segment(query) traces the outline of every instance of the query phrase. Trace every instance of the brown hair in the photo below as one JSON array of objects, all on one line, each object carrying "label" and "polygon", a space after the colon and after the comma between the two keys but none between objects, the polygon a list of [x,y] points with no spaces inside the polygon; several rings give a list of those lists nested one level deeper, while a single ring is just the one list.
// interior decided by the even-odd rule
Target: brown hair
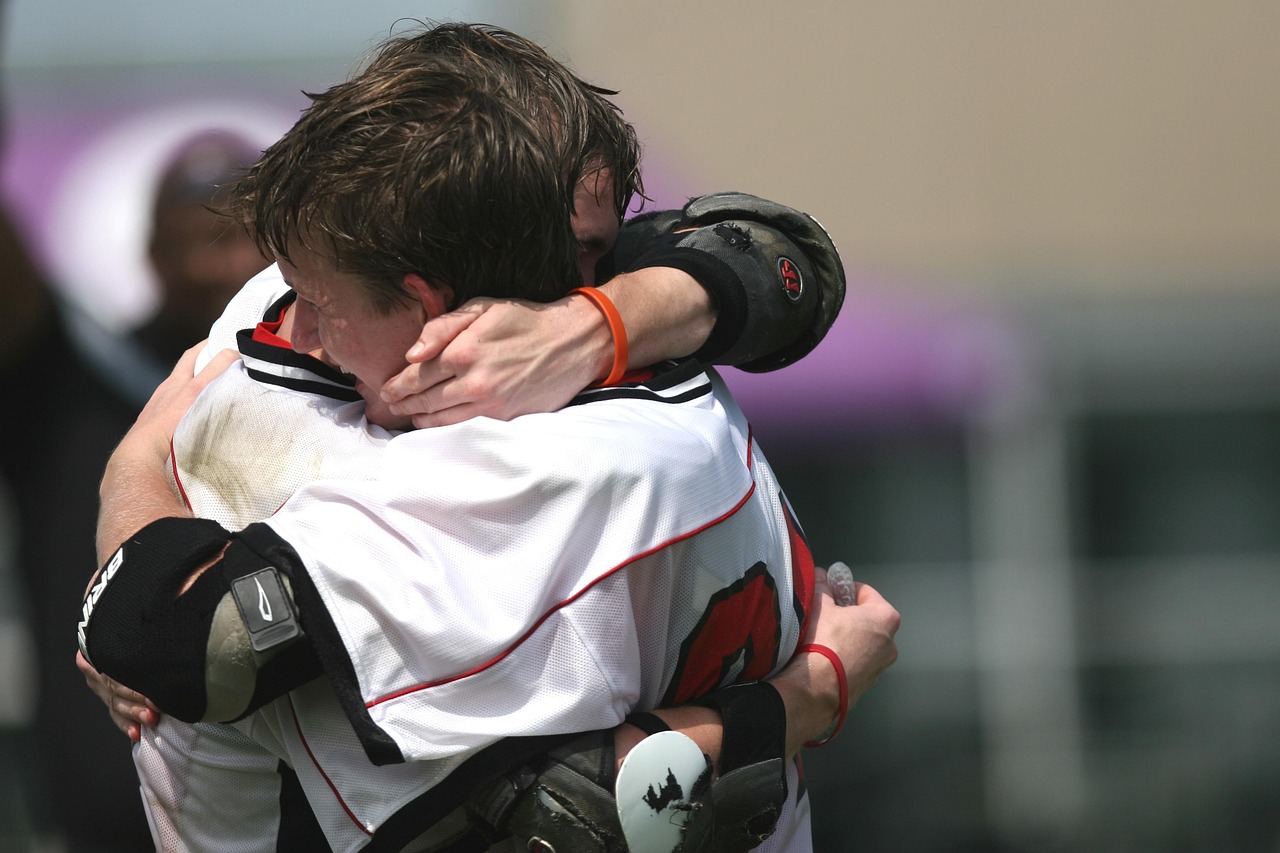
[{"label": "brown hair", "polygon": [[368,66],[375,69],[380,63],[444,58],[457,67],[470,67],[482,79],[527,105],[557,138],[570,193],[583,177],[605,167],[612,172],[615,210],[621,218],[633,196],[645,197],[640,171],[641,148],[632,125],[623,118],[620,109],[606,97],[618,93],[586,82],[536,43],[497,26],[461,23],[445,23],[427,27],[416,33],[392,38],[382,44]]},{"label": "brown hair", "polygon": [[233,187],[229,211],[251,231],[264,250],[288,259],[291,246],[302,245],[331,259],[339,269],[357,275],[367,286],[372,308],[388,312],[404,298],[403,275],[412,273],[453,290],[452,305],[480,295],[519,297],[539,301],[556,300],[578,283],[577,246],[570,227],[572,188],[564,179],[563,124],[545,120],[546,99],[528,97],[534,85],[508,86],[509,65],[475,62],[452,50],[429,52],[406,50],[400,39],[389,42],[357,76],[312,98],[302,117]]}]

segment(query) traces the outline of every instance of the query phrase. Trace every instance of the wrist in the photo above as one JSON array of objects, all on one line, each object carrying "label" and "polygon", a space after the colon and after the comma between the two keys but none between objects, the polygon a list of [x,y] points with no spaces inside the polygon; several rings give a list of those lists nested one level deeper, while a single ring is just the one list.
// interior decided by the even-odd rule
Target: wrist
[{"label": "wrist", "polygon": [[606,376],[596,384],[604,386],[618,385],[628,368],[629,358],[629,342],[626,328],[619,312],[608,295],[595,287],[579,287],[571,291],[571,295],[578,295],[589,301],[604,319],[611,343],[611,356]]},{"label": "wrist", "polygon": [[797,653],[782,671],[772,678],[772,682],[783,698],[787,713],[787,747],[789,756],[798,753],[803,746],[818,739],[835,724],[840,714],[840,688],[838,678],[831,664],[821,654]]},{"label": "wrist", "polygon": [[802,645],[797,651],[801,654],[820,655],[829,663],[836,678],[838,707],[834,721],[815,738],[810,739],[804,745],[808,747],[815,747],[824,745],[833,739],[843,726],[849,709],[849,693],[846,674],[842,661],[834,650],[823,644],[810,642]]},{"label": "wrist", "polygon": [[683,270],[667,267],[646,267],[639,270],[619,274],[599,288],[615,302],[625,324],[629,338],[631,367],[644,367],[666,359],[684,357],[697,351],[706,341],[715,325],[717,313],[715,304],[707,290],[694,278]]},{"label": "wrist", "polygon": [[577,298],[572,293],[560,303],[567,313],[564,326],[573,342],[573,351],[578,357],[578,361],[586,367],[581,387],[585,387],[606,377],[610,371],[614,356],[612,336],[604,315],[587,298]]}]

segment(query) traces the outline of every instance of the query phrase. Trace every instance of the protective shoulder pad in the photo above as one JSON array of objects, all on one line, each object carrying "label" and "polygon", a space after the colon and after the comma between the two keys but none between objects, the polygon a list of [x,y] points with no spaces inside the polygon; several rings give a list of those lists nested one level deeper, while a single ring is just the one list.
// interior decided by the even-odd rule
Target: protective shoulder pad
[{"label": "protective shoulder pad", "polygon": [[721,192],[694,198],[684,208],[680,228],[701,227],[733,220],[748,222],[774,230],[785,236],[803,252],[813,269],[813,296],[817,303],[806,339],[795,341],[791,348],[776,353],[770,358],[739,366],[743,369],[763,372],[794,362],[813,349],[821,340],[834,322],[843,304],[846,288],[846,273],[838,251],[829,234],[817,219],[808,214],[784,205],[742,192]]}]

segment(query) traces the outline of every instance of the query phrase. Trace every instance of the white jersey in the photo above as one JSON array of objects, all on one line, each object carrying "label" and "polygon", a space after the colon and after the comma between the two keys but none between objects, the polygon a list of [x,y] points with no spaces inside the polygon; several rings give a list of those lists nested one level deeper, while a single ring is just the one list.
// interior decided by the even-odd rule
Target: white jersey
[{"label": "white jersey", "polygon": [[[738,680],[767,677],[781,668],[799,643],[813,587],[812,563],[774,476],[755,446],[745,420],[715,374],[685,364],[631,386],[590,391],[561,412],[393,434],[368,424],[349,384],[324,365],[277,344],[262,326],[238,336],[243,360],[208,387],[174,435],[174,477],[195,513],[236,529],[263,518],[289,549],[298,600],[321,605],[303,613],[308,633],[329,675],[271,703],[234,725],[257,746],[252,767],[275,755],[292,769],[334,850],[401,845],[425,826],[405,816],[449,812],[470,764],[530,737],[613,727],[631,711],[679,703]],[[808,805],[793,767],[788,808],[765,850],[808,850]],[[227,313],[235,326],[263,312],[283,289],[267,272],[238,297]],[[226,323],[214,329],[210,352],[224,346]]]}]

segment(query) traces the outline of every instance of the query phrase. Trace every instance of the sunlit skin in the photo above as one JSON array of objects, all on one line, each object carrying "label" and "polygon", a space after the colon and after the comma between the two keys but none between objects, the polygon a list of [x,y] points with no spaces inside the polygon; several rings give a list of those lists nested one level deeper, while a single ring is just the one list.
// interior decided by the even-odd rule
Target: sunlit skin
[{"label": "sunlit skin", "polygon": [[621,216],[614,206],[614,191],[612,170],[606,168],[587,174],[579,183],[575,190],[571,220],[572,229],[579,246],[579,259],[583,286],[595,286],[595,266],[612,248],[616,241],[621,227]]},{"label": "sunlit skin", "polygon": [[[426,321],[443,313],[452,296],[415,275],[404,275],[405,303],[386,315],[370,309],[358,278],[339,272],[329,260],[304,249],[291,250],[292,262],[277,258],[286,281],[299,296],[281,331],[297,351],[313,354],[355,376],[371,422],[392,429],[410,428],[409,416],[394,416],[372,392],[406,365],[405,351],[415,342]],[[820,571],[809,638],[840,651],[853,701],[898,656],[892,638],[898,627],[898,613],[871,588],[859,585],[857,607],[822,609],[831,596]],[[787,756],[794,755],[804,741],[825,730],[835,712],[837,691],[831,662],[815,654],[794,659],[782,674],[772,679],[787,707]],[[593,285],[596,264],[613,247],[622,223],[613,206],[612,177],[606,169],[588,174],[575,189],[573,223],[584,285]],[[108,704],[113,720],[136,742],[140,724],[155,726],[158,712],[144,697],[100,675],[78,655],[77,663],[93,691]],[[657,712],[671,724],[693,736],[705,753],[718,755],[721,731],[718,714],[709,708],[693,706]],[[623,724],[614,736],[618,760],[644,735],[639,729]],[[214,374],[191,379],[196,350],[192,349],[173,373],[185,383],[208,383]],[[148,520],[127,518],[101,536],[115,543]],[[129,470],[129,454],[119,449],[107,471]],[[157,477],[164,485],[154,491],[170,500],[164,464],[159,464]],[[205,373],[226,368],[233,353],[226,351]],[[166,441],[158,443],[158,458],[168,460]],[[144,435],[120,446],[147,445]],[[175,513],[168,503],[159,515]],[[172,425],[160,432],[172,436]]]},{"label": "sunlit skin", "polygon": [[416,340],[426,320],[445,311],[449,292],[432,286],[415,273],[403,276],[406,299],[389,313],[379,313],[370,306],[360,279],[354,275],[336,270],[331,260],[304,247],[290,250],[291,259],[275,258],[286,282],[297,295],[288,336],[294,351],[313,354],[356,378],[356,389],[366,401],[366,416],[370,422],[388,429],[411,429],[410,418],[392,414],[377,393],[385,381],[406,367],[405,352]]}]

